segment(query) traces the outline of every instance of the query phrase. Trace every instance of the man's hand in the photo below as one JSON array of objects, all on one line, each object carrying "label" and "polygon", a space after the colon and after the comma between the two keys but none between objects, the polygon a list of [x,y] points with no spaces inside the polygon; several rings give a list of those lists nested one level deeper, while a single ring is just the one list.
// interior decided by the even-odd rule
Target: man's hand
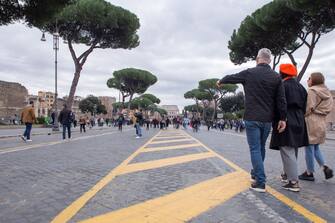
[{"label": "man's hand", "polygon": [[216,83],[216,86],[219,88],[223,86],[224,85],[220,83],[220,81],[219,79]]},{"label": "man's hand", "polygon": [[279,121],[277,129],[279,133],[285,132],[284,131],[286,128],[286,121]]}]

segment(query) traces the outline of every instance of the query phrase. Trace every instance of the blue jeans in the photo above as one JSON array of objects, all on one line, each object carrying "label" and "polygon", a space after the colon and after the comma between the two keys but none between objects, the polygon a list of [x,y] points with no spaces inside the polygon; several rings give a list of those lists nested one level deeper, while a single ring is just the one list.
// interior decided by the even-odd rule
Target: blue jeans
[{"label": "blue jeans", "polygon": [[67,124],[63,124],[63,139],[67,138],[66,137],[66,129],[68,132],[68,137],[70,140],[71,136],[71,123]]},{"label": "blue jeans", "polygon": [[136,132],[137,136],[142,137],[142,132],[141,127],[139,123],[136,123],[135,128],[136,126]]},{"label": "blue jeans", "polygon": [[32,127],[32,123],[25,123],[26,128],[25,129],[23,136],[27,138],[29,141],[30,139],[31,131]]},{"label": "blue jeans", "polygon": [[266,141],[269,135],[271,128],[272,123],[270,122],[247,121],[245,121],[247,139],[249,146],[252,165],[253,168],[251,172],[254,177],[255,177],[258,184],[265,184],[266,180],[265,172],[264,170],[265,148]]},{"label": "blue jeans", "polygon": [[305,148],[305,157],[307,169],[309,173],[314,173],[314,156],[320,166],[324,166],[325,163],[324,160],[323,156],[321,152],[318,144],[314,144],[316,145],[310,145],[306,147]]}]

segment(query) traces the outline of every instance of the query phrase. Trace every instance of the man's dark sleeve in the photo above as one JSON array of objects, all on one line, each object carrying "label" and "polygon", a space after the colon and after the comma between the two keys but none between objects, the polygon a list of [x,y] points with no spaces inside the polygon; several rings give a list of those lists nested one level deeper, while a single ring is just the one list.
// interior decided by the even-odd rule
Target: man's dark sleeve
[{"label": "man's dark sleeve", "polygon": [[237,83],[243,84],[247,81],[246,80],[248,72],[247,70],[244,70],[240,72],[235,74],[229,75],[228,75],[224,77],[220,80],[220,84],[239,84]]},{"label": "man's dark sleeve", "polygon": [[277,87],[276,102],[276,107],[278,110],[278,112],[280,120],[285,121],[286,121],[287,117],[287,105],[284,86],[283,81],[279,80],[278,89]]}]

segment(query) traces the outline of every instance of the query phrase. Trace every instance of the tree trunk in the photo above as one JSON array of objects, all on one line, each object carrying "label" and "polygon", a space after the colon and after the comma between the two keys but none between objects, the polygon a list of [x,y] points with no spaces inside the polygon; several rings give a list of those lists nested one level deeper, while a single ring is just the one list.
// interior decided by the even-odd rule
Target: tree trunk
[{"label": "tree trunk", "polygon": [[134,94],[131,94],[129,99],[128,106],[128,110],[127,108],[128,112],[127,110],[128,115],[130,111],[131,102]]},{"label": "tree trunk", "polygon": [[197,98],[195,101],[196,102],[197,116],[199,115],[199,103]]},{"label": "tree trunk", "polygon": [[316,39],[316,33],[313,33],[312,35],[312,39],[311,43],[309,47],[309,51],[308,54],[307,59],[306,59],[302,69],[300,71],[297,79],[298,81],[299,82],[300,82],[310,62],[313,55],[314,50],[316,42],[317,42],[320,36],[319,35]]},{"label": "tree trunk", "polygon": [[272,69],[275,70],[277,65],[279,64],[280,60],[282,55],[276,56],[278,55],[276,55],[273,60],[273,65]]},{"label": "tree trunk", "polygon": [[214,98],[214,111],[211,119],[212,121],[213,123],[214,121],[217,108],[217,102]]},{"label": "tree trunk", "polygon": [[79,66],[78,68],[76,65],[76,67],[73,79],[71,86],[70,91],[67,102],[68,109],[72,109],[72,107],[77,86],[79,81],[81,71],[81,67]]}]

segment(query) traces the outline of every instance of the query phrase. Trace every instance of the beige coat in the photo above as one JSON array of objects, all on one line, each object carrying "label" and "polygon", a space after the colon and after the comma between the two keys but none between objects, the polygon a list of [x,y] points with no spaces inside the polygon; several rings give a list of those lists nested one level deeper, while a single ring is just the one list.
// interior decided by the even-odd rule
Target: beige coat
[{"label": "beige coat", "polygon": [[333,101],[331,93],[325,85],[317,85],[309,88],[308,92],[306,112],[305,117],[307,128],[309,140],[309,144],[321,144],[325,142],[326,134],[326,117],[331,111],[333,105]]}]

